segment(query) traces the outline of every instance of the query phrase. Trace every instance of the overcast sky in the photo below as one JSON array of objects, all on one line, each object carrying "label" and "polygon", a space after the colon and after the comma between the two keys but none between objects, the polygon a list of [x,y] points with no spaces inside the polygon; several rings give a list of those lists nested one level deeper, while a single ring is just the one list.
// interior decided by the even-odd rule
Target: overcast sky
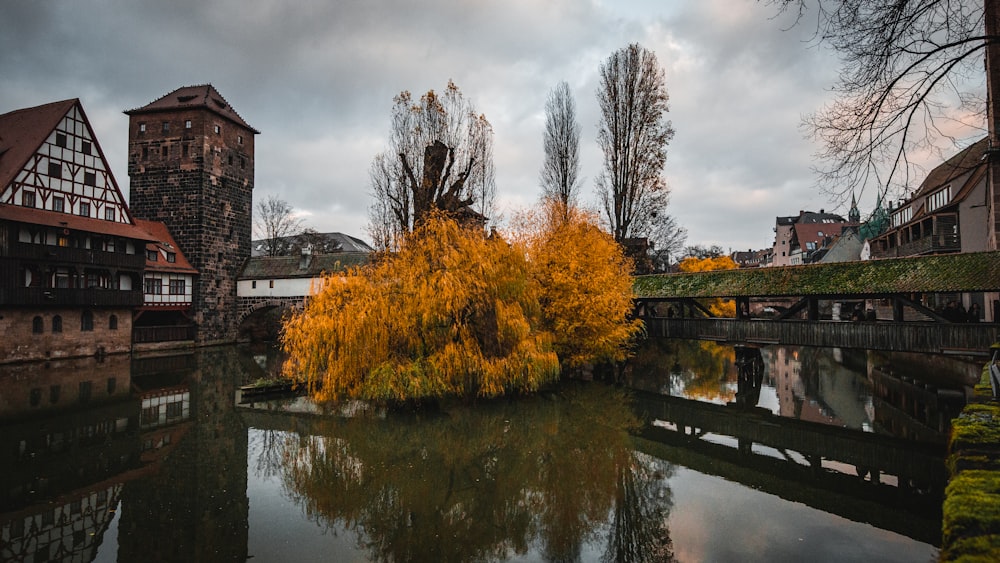
[{"label": "overcast sky", "polygon": [[418,95],[453,80],[494,127],[498,198],[502,218],[538,200],[545,98],[558,81],[567,80],[576,101],[581,128],[582,200],[594,203],[594,179],[603,162],[596,141],[598,118],[596,98],[599,65],[614,51],[634,41],[653,51],[665,70],[674,134],[664,173],[672,192],[669,211],[688,232],[688,244],[716,245],[735,250],[771,246],[775,216],[834,207],[815,189],[810,160],[818,147],[801,134],[801,117],[822,107],[837,74],[837,61],[830,52],[811,45],[809,27],[794,27],[770,7],[753,0],[628,1],[624,0],[426,0],[409,2],[370,0],[169,0],[0,0],[0,113],[69,98],[80,98],[126,198],[127,109],[138,108],[181,86],[212,83],[246,121],[261,132],[256,141],[255,202],[274,193],[304,215],[306,224],[320,231],[338,231],[367,239],[368,169],[374,155],[386,146],[393,96],[405,89]]}]

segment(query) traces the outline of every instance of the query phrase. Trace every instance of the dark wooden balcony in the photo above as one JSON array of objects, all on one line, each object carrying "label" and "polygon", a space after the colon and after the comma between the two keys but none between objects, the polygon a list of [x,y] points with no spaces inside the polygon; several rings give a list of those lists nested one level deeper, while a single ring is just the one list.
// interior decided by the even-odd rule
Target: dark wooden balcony
[{"label": "dark wooden balcony", "polygon": [[53,262],[69,264],[79,264],[138,270],[144,269],[145,263],[145,253],[128,254],[121,252],[107,252],[95,250],[16,242],[10,245],[8,257],[41,262]]},{"label": "dark wooden balcony", "polygon": [[86,289],[71,289],[20,287],[0,287],[0,305],[13,306],[38,307],[56,306],[63,307],[111,307],[134,308],[143,305],[143,294],[141,290]]}]

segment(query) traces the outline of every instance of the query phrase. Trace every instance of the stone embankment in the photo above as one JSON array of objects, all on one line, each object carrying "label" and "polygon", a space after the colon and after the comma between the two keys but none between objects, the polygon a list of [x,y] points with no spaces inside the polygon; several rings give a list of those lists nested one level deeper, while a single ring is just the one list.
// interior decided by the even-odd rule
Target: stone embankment
[{"label": "stone embankment", "polygon": [[956,562],[1000,561],[1000,401],[996,400],[990,382],[990,366],[996,364],[1000,376],[1000,344],[993,346],[993,356],[984,368],[982,378],[975,388],[973,397],[957,418],[953,420],[949,449],[948,466],[950,477],[945,493],[943,509],[941,561]]}]

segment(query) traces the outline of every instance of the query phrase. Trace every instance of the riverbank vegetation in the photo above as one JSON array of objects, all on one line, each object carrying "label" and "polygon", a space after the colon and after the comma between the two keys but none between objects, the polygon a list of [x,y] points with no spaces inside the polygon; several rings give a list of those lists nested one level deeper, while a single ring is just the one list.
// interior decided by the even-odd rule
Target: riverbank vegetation
[{"label": "riverbank vegetation", "polygon": [[486,237],[481,228],[462,225],[446,214],[434,213],[404,238],[397,253],[385,253],[371,264],[325,280],[321,290],[309,299],[304,309],[286,320],[281,342],[289,357],[284,373],[305,383],[318,400],[362,399],[380,401],[406,401],[450,397],[493,397],[510,393],[531,392],[558,378],[562,367],[573,368],[591,362],[623,360],[631,338],[641,329],[639,321],[628,318],[632,303],[630,265],[610,235],[599,229],[593,216],[574,210],[558,209],[555,203],[545,206],[526,231]]}]

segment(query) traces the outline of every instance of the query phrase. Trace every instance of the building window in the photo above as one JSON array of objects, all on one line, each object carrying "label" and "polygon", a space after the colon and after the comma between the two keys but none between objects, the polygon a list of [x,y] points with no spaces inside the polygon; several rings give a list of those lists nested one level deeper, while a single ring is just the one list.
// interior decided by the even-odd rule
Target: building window
[{"label": "building window", "polygon": [[189,145],[187,144],[183,144],[182,147],[182,156],[184,157],[188,157],[189,153]]},{"label": "building window", "polygon": [[43,320],[41,316],[35,316],[32,321],[32,330],[33,334],[40,334],[44,332],[44,324]]},{"label": "building window", "polygon": [[169,131],[169,122],[162,122],[162,132],[164,133],[168,133]]},{"label": "building window", "polygon": [[86,332],[93,331],[93,313],[90,311],[84,311],[81,315],[81,331]]},{"label": "building window", "polygon": [[146,253],[147,257],[146,255],[148,261],[154,262],[158,261],[158,252],[155,250],[147,250]]},{"label": "building window", "polygon": [[84,185],[91,186],[96,186],[96,172],[84,172]]},{"label": "building window", "polygon": [[175,263],[176,261],[176,253],[171,252],[167,252],[166,255],[166,261],[169,263]]},{"label": "building window", "polygon": [[52,333],[62,333],[62,319],[60,315],[55,315],[52,320]]},{"label": "building window", "polygon": [[228,165],[233,165],[233,157],[234,156],[230,155],[228,157]]},{"label": "building window", "polygon": [[215,125],[214,127],[214,131],[216,135],[221,134],[221,128],[219,125]]},{"label": "building window", "polygon": [[64,235],[59,235],[57,238],[57,245],[60,247],[69,247],[69,237]]},{"label": "building window", "polygon": [[63,197],[54,197],[53,200],[53,210],[59,212],[63,212],[64,210],[65,202]]},{"label": "building window", "polygon": [[246,159],[241,157],[240,161],[240,165],[241,169],[245,169],[246,165]]},{"label": "building window", "polygon": [[111,221],[115,221],[116,217],[115,208],[110,206],[105,208],[105,220]]},{"label": "building window", "polygon": [[145,278],[145,294],[158,295],[162,294],[162,283],[160,279],[156,278]]},{"label": "building window", "polygon": [[81,152],[86,155],[92,155],[92,146],[91,142],[87,141],[81,141]]},{"label": "building window", "polygon": [[269,280],[269,288],[274,288],[274,280]]},{"label": "building window", "polygon": [[61,178],[62,167],[61,163],[57,162],[51,162],[51,160],[48,164],[48,176],[55,178]]},{"label": "building window", "polygon": [[109,316],[108,326],[109,330],[117,330],[118,328],[118,316],[113,314]]},{"label": "building window", "polygon": [[951,198],[950,190],[951,186],[949,185],[943,189],[936,192],[927,198],[927,205],[928,211],[933,211],[948,204]]},{"label": "building window", "polygon": [[92,383],[89,381],[84,381],[79,383],[79,403],[85,403],[90,401],[92,390]]},{"label": "building window", "polygon": [[142,160],[144,161],[148,160],[148,147],[143,145],[142,150]]},{"label": "building window", "polygon": [[191,129],[192,127],[192,121],[190,120],[185,120],[185,129]]},{"label": "building window", "polygon": [[169,295],[184,295],[186,288],[186,281],[183,279],[173,279],[169,281]]},{"label": "building window", "polygon": [[31,191],[25,191],[22,196],[22,202],[23,206],[28,207],[34,208],[36,205],[35,196],[35,192]]},{"label": "building window", "polygon": [[243,143],[243,137],[242,135],[238,135],[238,144],[242,145]]},{"label": "building window", "polygon": [[255,280],[254,280],[250,283],[252,284],[251,287],[252,289],[256,289],[257,285],[257,281]]},{"label": "building window", "polygon": [[61,133],[57,133],[55,143],[58,147],[66,148],[67,144],[67,138],[65,134]]},{"label": "building window", "polygon": [[165,159],[168,155],[168,147],[164,145],[164,146],[161,147],[161,157]]},{"label": "building window", "polygon": [[143,123],[139,123],[139,132],[141,133],[145,133],[146,131],[146,123],[142,122]]},{"label": "building window", "polygon": [[81,202],[79,208],[79,215],[85,217],[90,217],[90,204],[87,202]]}]

